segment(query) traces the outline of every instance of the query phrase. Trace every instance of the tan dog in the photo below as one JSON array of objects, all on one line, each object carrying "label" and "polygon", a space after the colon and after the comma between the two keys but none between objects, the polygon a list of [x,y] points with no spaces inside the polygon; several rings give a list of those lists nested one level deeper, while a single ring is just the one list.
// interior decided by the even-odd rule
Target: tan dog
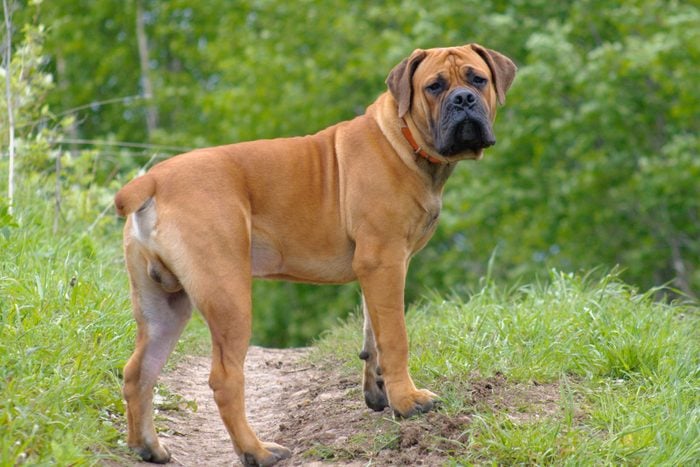
[{"label": "tan dog", "polygon": [[404,321],[404,287],[409,260],[433,235],[440,211],[443,185],[459,160],[481,158],[483,149],[496,143],[492,128],[497,103],[502,103],[517,69],[509,59],[494,51],[473,44],[454,48],[416,50],[392,70],[387,80],[389,91],[381,95],[363,115],[305,137],[255,141],[194,151],[166,160],[123,187],[114,200],[119,214],[128,217],[123,236],[134,314],[138,327],[136,348],[124,371],[124,395],[127,402],[128,444],[145,460],[165,464],[171,455],[158,441],[152,418],[152,389],[194,306],[201,311],[210,328],[212,340],[212,367],[209,381],[222,418],[244,465],[270,465],[291,455],[286,447],[258,440],[245,417],[243,366],[251,332],[251,277],[322,283],[361,282],[365,320],[365,343],[360,356],[365,362],[363,382],[366,404],[376,411],[388,406],[404,418],[431,409],[437,396],[426,389],[416,389],[407,369],[409,346]]}]

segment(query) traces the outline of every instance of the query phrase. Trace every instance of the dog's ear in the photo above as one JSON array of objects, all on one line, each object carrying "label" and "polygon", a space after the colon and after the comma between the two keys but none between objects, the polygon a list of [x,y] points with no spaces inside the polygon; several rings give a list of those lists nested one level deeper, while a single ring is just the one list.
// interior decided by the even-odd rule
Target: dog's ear
[{"label": "dog's ear", "polygon": [[471,48],[482,57],[489,67],[493,76],[498,102],[501,105],[505,103],[505,95],[514,80],[517,69],[516,65],[507,57],[493,50],[481,46],[477,44],[470,44]]},{"label": "dog's ear", "polygon": [[410,108],[412,96],[412,78],[417,67],[427,54],[424,50],[416,49],[410,56],[394,67],[386,79],[386,83],[391,93],[398,104],[398,114],[400,118],[403,118]]}]

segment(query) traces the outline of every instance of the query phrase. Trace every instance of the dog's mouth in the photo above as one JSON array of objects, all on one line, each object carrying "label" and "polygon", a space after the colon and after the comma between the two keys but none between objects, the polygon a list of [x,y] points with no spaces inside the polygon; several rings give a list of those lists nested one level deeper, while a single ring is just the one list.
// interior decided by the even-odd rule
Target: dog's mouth
[{"label": "dog's mouth", "polygon": [[462,154],[465,158],[480,159],[484,149],[493,146],[496,142],[491,123],[483,105],[479,102],[469,107],[453,105],[448,98],[442,109],[440,122],[435,129],[436,148],[439,154],[448,157]]}]

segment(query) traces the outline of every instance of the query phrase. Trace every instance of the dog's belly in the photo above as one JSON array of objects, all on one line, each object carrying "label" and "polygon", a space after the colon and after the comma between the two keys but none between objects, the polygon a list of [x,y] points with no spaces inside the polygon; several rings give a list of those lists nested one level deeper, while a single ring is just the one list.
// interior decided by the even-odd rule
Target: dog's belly
[{"label": "dog's belly", "polygon": [[252,275],[257,278],[274,279],[314,283],[326,283],[334,284],[346,283],[356,279],[352,268],[352,250],[316,252],[310,251],[282,251],[268,242],[253,238],[251,254]]}]

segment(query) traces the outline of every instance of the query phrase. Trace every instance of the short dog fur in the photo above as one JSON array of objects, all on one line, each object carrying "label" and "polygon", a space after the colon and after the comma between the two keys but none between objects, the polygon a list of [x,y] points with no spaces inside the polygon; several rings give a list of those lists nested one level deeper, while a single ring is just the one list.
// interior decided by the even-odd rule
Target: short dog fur
[{"label": "short dog fur", "polygon": [[444,183],[460,159],[481,159],[484,149],[496,143],[492,125],[497,110],[514,78],[516,67],[507,57],[474,43],[459,47],[417,50],[393,69],[387,79],[388,90],[368,107],[365,114],[304,137],[254,141],[197,150],[168,159],[123,187],[114,198],[118,214],[127,217],[124,232],[124,247],[134,313],[138,328],[135,350],[124,369],[124,395],[127,403],[128,443],[145,461],[168,463],[171,454],[159,443],[152,419],[153,386],[195,306],[208,322],[212,340],[212,364],[209,382],[222,418],[243,465],[271,465],[290,456],[290,450],[275,443],[259,441],[245,417],[243,366],[251,332],[251,284],[253,277],[319,283],[343,283],[358,280],[362,288],[365,325],[363,389],[367,405],[374,410],[391,409],[403,418],[432,409],[437,396],[428,390],[416,388],[408,371],[409,346],[404,320],[404,290],[407,269],[412,256],[423,247],[436,229]]}]

